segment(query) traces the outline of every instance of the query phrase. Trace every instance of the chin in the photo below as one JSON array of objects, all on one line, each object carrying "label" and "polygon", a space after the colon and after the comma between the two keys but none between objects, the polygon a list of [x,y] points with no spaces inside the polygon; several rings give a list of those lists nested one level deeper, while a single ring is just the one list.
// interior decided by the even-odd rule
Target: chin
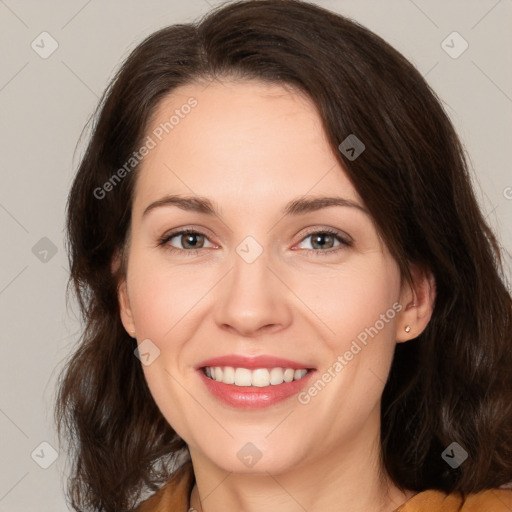
[{"label": "chin", "polygon": [[262,475],[267,476],[269,474],[276,475],[290,471],[298,467],[298,465],[304,462],[304,458],[299,451],[290,446],[290,452],[281,450],[277,450],[275,446],[267,444],[266,448],[259,450],[257,440],[254,444],[249,441],[244,443],[236,443],[236,447],[230,447],[228,451],[234,450],[234,456],[227,456],[226,452],[209,454],[204,452],[216,466],[227,472],[242,474]]}]

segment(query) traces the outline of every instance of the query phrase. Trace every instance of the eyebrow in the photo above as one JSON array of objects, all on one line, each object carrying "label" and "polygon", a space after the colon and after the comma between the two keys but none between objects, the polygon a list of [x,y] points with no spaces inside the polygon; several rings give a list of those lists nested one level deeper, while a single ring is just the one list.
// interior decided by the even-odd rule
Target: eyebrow
[{"label": "eyebrow", "polygon": [[[368,215],[370,214],[367,209],[361,205],[349,199],[338,197],[301,197],[291,201],[285,205],[282,211],[282,215],[299,215],[316,211],[324,208],[336,206],[349,207],[357,209]],[[204,214],[220,216],[219,209],[216,204],[206,197],[196,196],[168,195],[158,200],[153,202],[146,207],[142,215],[143,217],[156,208],[175,206],[183,210],[196,212]]]}]

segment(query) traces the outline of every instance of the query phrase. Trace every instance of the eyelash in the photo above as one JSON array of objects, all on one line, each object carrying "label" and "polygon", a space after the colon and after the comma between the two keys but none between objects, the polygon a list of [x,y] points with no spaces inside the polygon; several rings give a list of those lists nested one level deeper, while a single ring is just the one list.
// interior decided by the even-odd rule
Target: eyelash
[{"label": "eyelash", "polygon": [[[353,242],[342,237],[339,232],[331,229],[323,229],[309,232],[301,239],[299,243],[302,242],[309,237],[316,234],[327,234],[332,235],[341,243],[338,247],[325,250],[305,249],[301,249],[312,253],[316,256],[319,256],[323,254],[331,255],[339,251],[352,246]],[[170,240],[179,235],[190,234],[197,234],[208,238],[206,234],[196,230],[188,229],[184,229],[166,234],[161,237],[158,242],[158,246],[165,246]],[[168,245],[165,249],[174,252],[185,252],[190,255],[194,255],[206,248],[192,249],[181,249]]]}]

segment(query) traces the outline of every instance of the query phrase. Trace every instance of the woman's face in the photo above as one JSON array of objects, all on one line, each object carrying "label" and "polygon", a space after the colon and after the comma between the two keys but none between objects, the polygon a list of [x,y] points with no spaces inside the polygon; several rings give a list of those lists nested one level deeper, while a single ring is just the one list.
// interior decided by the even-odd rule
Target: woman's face
[{"label": "woman's face", "polygon": [[[227,82],[181,86],[162,102],[146,135],[147,153],[138,172],[133,208],[126,285],[120,288],[121,315],[126,329],[136,331],[148,387],[163,415],[196,455],[232,472],[279,472],[337,454],[341,457],[378,442],[381,397],[397,341],[403,341],[406,292],[402,290],[399,268],[379,237],[360,197],[330,148],[314,105],[301,95],[278,86],[251,81]],[[227,383],[234,379],[243,386],[210,380],[202,369],[210,359],[221,357],[229,359],[208,365],[221,367]],[[280,371],[276,368],[310,369],[303,379],[287,382],[304,372]],[[283,361],[251,361],[256,356],[287,359]],[[194,233],[176,234],[186,228]],[[206,200],[215,213],[207,212]],[[337,201],[317,201],[327,197]]]}]

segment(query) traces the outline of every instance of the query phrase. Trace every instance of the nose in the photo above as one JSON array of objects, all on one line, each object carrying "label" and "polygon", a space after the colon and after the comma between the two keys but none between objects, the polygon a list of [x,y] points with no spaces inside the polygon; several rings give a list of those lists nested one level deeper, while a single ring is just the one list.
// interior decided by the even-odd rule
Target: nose
[{"label": "nose", "polygon": [[268,333],[275,332],[288,327],[292,320],[292,306],[293,294],[280,277],[278,271],[270,267],[265,251],[254,261],[249,263],[235,253],[233,267],[223,281],[223,285],[215,307],[215,321],[220,328],[231,331],[240,336],[251,337],[256,336],[264,332]]}]

